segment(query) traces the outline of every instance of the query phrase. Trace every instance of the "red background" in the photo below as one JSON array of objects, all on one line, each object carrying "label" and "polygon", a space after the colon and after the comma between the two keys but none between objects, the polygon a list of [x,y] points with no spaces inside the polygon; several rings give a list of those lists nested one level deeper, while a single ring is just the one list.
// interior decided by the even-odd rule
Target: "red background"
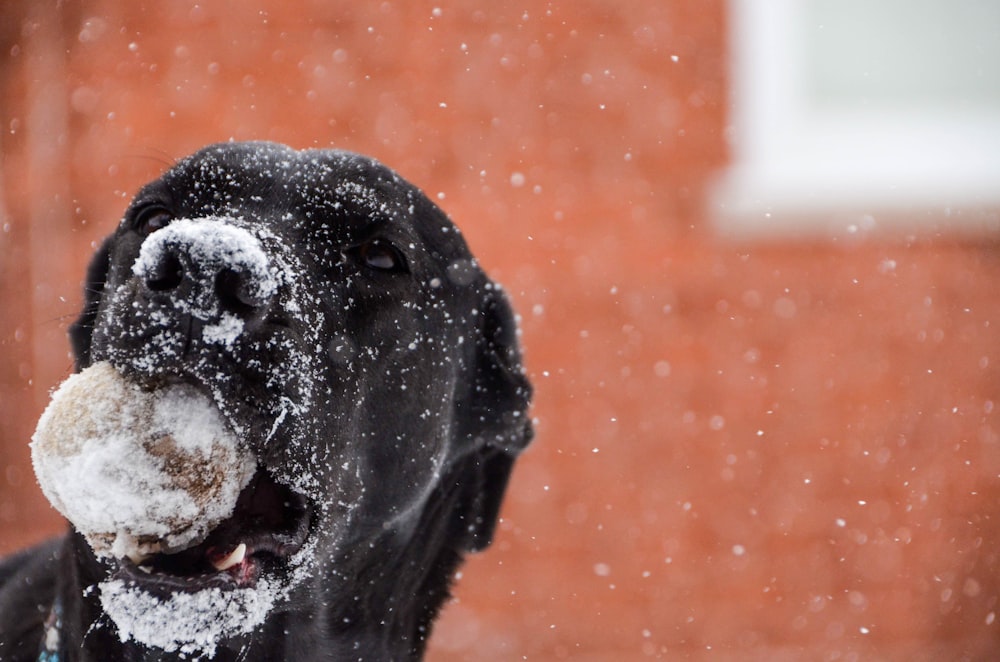
[{"label": "red background", "polygon": [[722,0],[662,2],[348,2],[336,1],[123,3],[7,0],[0,23],[1,163],[0,177],[0,553],[12,551],[62,529],[33,481],[26,443],[50,390],[71,370],[64,333],[79,306],[80,280],[93,243],[113,228],[132,193],[175,160],[210,141],[270,138],[300,147],[332,145],[373,154],[426,190],[459,223],[483,264],[507,286],[521,314],[528,365],[537,389],[538,440],[517,467],[496,545],[468,562],[431,642],[430,660],[754,660],[989,659],[999,649],[1000,437],[997,411],[1000,258],[994,236],[871,234],[845,239],[729,243],[713,234],[706,188],[727,163],[726,10]]}]

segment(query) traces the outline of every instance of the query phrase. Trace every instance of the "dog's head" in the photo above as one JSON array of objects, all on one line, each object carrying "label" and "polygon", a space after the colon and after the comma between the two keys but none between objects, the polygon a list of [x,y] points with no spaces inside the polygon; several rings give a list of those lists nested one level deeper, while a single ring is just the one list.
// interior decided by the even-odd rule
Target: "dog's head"
[{"label": "dog's head", "polygon": [[[99,249],[88,272],[84,309],[70,332],[78,370],[104,361],[147,390],[182,383],[204,392],[255,457],[259,468],[230,517],[190,549],[148,559],[140,571],[125,560],[117,570],[130,586],[157,596],[212,587],[293,586],[296,570],[311,565],[310,574],[339,572],[328,565],[361,555],[376,540],[396,539],[402,548],[432,519],[438,543],[458,554],[489,545],[512,462],[532,436],[527,409],[531,390],[522,370],[514,317],[502,290],[483,273],[454,224],[419,190],[370,158],[333,150],[297,151],[271,143],[230,143],[211,146],[185,159],[138,193],[118,228]],[[248,546],[239,577],[221,582],[207,560],[211,550],[231,549],[241,542]]]}]

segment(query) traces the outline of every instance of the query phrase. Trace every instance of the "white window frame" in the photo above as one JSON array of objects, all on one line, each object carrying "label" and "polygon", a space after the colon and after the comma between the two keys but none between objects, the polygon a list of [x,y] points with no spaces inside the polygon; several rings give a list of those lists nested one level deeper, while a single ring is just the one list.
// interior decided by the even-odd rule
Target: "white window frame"
[{"label": "white window frame", "polygon": [[823,108],[821,112],[807,103],[802,58],[799,0],[729,0],[731,97],[728,136],[731,143],[731,162],[709,196],[717,231],[725,235],[776,235],[856,232],[869,229],[934,227],[987,232],[1000,232],[1000,113],[943,108],[899,111]]}]

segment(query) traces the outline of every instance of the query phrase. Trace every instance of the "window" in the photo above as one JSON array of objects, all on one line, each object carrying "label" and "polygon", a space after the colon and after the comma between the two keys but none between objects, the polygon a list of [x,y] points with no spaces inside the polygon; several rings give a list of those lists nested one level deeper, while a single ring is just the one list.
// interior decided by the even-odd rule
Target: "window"
[{"label": "window", "polygon": [[839,232],[901,224],[945,226],[963,228],[1000,230],[1000,2],[985,0],[731,0],[731,166],[719,181],[712,198],[720,231],[727,234],[804,233],[833,230]]}]

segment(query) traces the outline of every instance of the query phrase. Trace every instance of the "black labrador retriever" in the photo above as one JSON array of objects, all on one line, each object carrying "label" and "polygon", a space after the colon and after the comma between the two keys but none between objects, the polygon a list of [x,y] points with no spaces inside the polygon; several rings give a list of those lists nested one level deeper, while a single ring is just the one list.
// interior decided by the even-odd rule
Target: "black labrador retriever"
[{"label": "black labrador retriever", "polygon": [[[207,395],[257,459],[257,469],[230,516],[195,546],[136,562],[97,557],[78,532],[7,559],[0,567],[0,660],[401,660],[421,658],[433,623],[464,553],[489,546],[513,461],[533,435],[527,412],[531,390],[521,366],[515,320],[504,293],[480,269],[455,225],[420,191],[372,159],[336,150],[296,150],[270,143],[227,143],[206,147],[139,191],[117,230],[100,247],[88,271],[83,312],[69,330],[78,370],[106,361],[131,381],[149,389],[182,382]],[[247,545],[237,567],[220,570],[208,560],[213,550],[239,545]],[[253,260],[228,245],[232,239],[252,247]],[[160,249],[142,252],[155,239]]]}]

